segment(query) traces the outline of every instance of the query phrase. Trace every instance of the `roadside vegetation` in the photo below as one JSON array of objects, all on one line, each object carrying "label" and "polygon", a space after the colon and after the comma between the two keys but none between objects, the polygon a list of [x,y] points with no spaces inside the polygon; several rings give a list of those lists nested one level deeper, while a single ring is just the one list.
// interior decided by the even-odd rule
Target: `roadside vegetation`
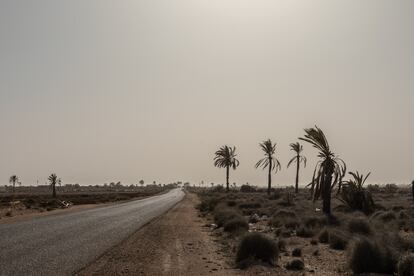
[{"label": "roadside vegetation", "polygon": [[[391,184],[383,186],[366,184],[371,173],[364,175],[357,172],[346,172],[346,163],[333,152],[323,131],[317,127],[305,130],[305,135],[299,139],[311,145],[318,150],[318,161],[309,185],[304,188],[299,188],[299,175],[301,163],[305,167],[307,159],[302,155],[303,147],[300,143],[291,144],[289,148],[296,153],[287,166],[296,163],[296,178],[293,186],[285,188],[272,188],[272,174],[281,169],[280,162],[275,158],[276,144],[269,139],[260,144],[265,156],[255,166],[268,170],[267,189],[248,185],[225,187],[218,185],[208,188],[192,188],[199,195],[200,203],[197,207],[201,216],[211,221],[208,226],[227,254],[233,257],[235,267],[252,270],[252,272],[279,273],[283,275],[297,275],[298,271],[327,275],[374,273],[394,275],[414,275],[414,208],[413,204],[414,186],[401,187]],[[236,168],[230,148],[226,146],[219,149],[229,153],[226,163],[219,166],[227,168],[227,185],[229,167]]]},{"label": "roadside vegetation", "polygon": [[75,188],[71,186],[67,187],[58,187],[60,180],[57,176],[52,174],[49,178],[50,186],[44,189],[41,187],[21,187],[21,192],[13,192],[0,194],[0,219],[3,217],[11,217],[24,214],[48,211],[58,209],[67,208],[73,205],[96,204],[123,201],[151,196],[162,193],[176,187],[176,184],[162,185],[132,186],[134,187],[119,185],[115,188],[105,188],[101,186],[90,186]]}]

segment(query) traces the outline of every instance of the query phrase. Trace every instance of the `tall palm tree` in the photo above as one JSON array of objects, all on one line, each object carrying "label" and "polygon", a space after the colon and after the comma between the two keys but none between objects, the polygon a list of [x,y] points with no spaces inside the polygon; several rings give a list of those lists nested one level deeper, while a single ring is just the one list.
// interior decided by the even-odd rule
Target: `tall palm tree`
[{"label": "tall palm tree", "polygon": [[331,212],[331,193],[334,187],[343,177],[346,171],[346,166],[343,160],[339,158],[331,151],[325,135],[322,130],[316,126],[313,128],[305,129],[305,136],[299,139],[309,143],[319,151],[318,157],[321,159],[316,164],[311,184],[310,182],[313,200],[315,200],[322,196],[323,204],[323,212],[329,215]]},{"label": "tall palm tree", "polygon": [[298,142],[295,143],[292,143],[290,144],[291,150],[295,152],[296,154],[289,162],[287,166],[288,169],[292,163],[296,162],[297,167],[296,168],[296,176],[295,189],[295,193],[298,193],[299,172],[300,168],[300,164],[303,162],[305,168],[306,166],[307,161],[306,157],[301,155],[301,154],[303,150],[303,146]]},{"label": "tall palm tree", "polygon": [[260,167],[264,168],[262,169],[268,168],[268,188],[267,193],[270,194],[271,188],[271,181],[272,183],[271,173],[274,169],[275,173],[276,173],[281,170],[281,165],[278,159],[277,160],[274,156],[276,148],[276,143],[273,144],[271,140],[269,139],[259,144],[264,153],[265,157],[258,161],[255,166],[256,169]]},{"label": "tall palm tree", "polygon": [[53,198],[56,198],[56,185],[58,181],[58,179],[56,175],[56,174],[52,173],[54,174],[51,174],[48,178],[50,184],[52,188],[52,194]]},{"label": "tall palm tree", "polygon": [[236,147],[232,148],[226,145],[222,146],[219,150],[215,152],[214,165],[215,167],[222,168],[226,168],[226,190],[228,193],[229,189],[229,170],[231,166],[234,170],[239,166],[240,162],[236,159],[236,153],[235,155]]},{"label": "tall palm tree", "polygon": [[15,184],[18,183],[19,179],[17,175],[12,175],[9,179],[9,183],[13,185],[13,193],[15,193]]}]

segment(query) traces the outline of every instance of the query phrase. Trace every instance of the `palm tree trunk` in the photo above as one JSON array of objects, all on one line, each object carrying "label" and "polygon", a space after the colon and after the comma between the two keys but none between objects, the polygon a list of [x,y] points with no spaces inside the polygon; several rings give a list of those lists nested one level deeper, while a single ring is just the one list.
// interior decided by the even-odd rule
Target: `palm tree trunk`
[{"label": "palm tree trunk", "polygon": [[229,192],[229,166],[227,166],[226,169],[226,192]]},{"label": "palm tree trunk", "polygon": [[272,160],[273,159],[269,158],[269,164],[268,179],[268,188],[267,192],[269,196],[271,192],[271,183],[272,179],[271,178],[272,164]]},{"label": "palm tree trunk", "polygon": [[331,213],[331,188],[332,180],[333,168],[328,168],[324,177],[323,184],[322,196],[323,200],[323,208],[322,210],[325,214],[330,215]]},{"label": "palm tree trunk", "polygon": [[56,191],[55,184],[52,184],[53,195],[52,193],[53,198],[56,198]]},{"label": "palm tree trunk", "polygon": [[300,163],[299,154],[297,157],[297,165],[296,176],[295,191],[296,195],[298,193],[298,189],[299,175],[299,171]]},{"label": "palm tree trunk", "polygon": [[414,199],[414,181],[412,181],[412,191],[413,201]]}]

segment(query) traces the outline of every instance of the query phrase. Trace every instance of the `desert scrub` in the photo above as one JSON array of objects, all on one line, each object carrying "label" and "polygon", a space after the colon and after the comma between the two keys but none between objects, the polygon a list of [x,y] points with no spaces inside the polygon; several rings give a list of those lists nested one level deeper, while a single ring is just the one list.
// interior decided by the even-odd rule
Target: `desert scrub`
[{"label": "desert scrub", "polygon": [[328,224],[327,218],[325,216],[319,217],[313,216],[304,219],[304,225],[309,228],[319,228],[324,226]]},{"label": "desert scrub", "polygon": [[297,229],[296,234],[299,237],[310,238],[314,236],[315,234],[314,230],[303,225]]},{"label": "desert scrub", "polygon": [[273,265],[277,260],[279,253],[278,245],[272,240],[262,234],[258,233],[250,233],[244,236],[239,245],[237,252],[236,258],[236,262],[240,268],[245,268],[249,265],[251,260],[259,260],[268,264]]},{"label": "desert scrub", "polygon": [[215,210],[214,215],[214,220],[218,227],[223,227],[226,222],[231,220],[235,218],[239,218],[242,217],[235,209],[227,208],[223,208],[225,209]]},{"label": "desert scrub", "polygon": [[301,257],[302,255],[302,249],[300,248],[294,248],[292,252],[292,256],[297,257]]},{"label": "desert scrub", "polygon": [[293,260],[286,264],[285,268],[288,270],[299,271],[304,269],[304,264],[302,260],[300,259],[293,259]]},{"label": "desert scrub", "polygon": [[211,212],[215,209],[216,205],[220,202],[220,198],[216,196],[200,196],[201,201],[199,205],[198,203],[197,209],[202,212]]},{"label": "desert scrub", "polygon": [[364,235],[371,235],[372,233],[373,232],[369,223],[366,219],[358,218],[353,218],[355,219],[351,219],[348,223],[348,229],[350,233]]},{"label": "desert scrub", "polygon": [[329,243],[329,230],[327,228],[323,228],[320,232],[318,236],[318,238],[319,242],[325,244]]},{"label": "desert scrub", "polygon": [[229,232],[234,232],[232,233],[238,232],[238,233],[246,231],[249,229],[249,226],[245,218],[241,216],[237,216],[224,223],[224,231]]},{"label": "desert scrub", "polygon": [[346,247],[348,243],[349,237],[344,231],[336,230],[334,230],[329,232],[329,242],[330,248],[337,250],[344,250]]},{"label": "desert scrub", "polygon": [[392,211],[376,211],[371,217],[371,219],[375,219],[384,222],[388,222],[393,221],[397,219],[396,214]]},{"label": "desert scrub", "polygon": [[348,262],[350,267],[354,273],[378,273],[393,274],[396,270],[396,266],[397,260],[395,252],[390,248],[376,240],[365,237],[359,237],[353,241],[353,243],[348,252],[349,257]]},{"label": "desert scrub", "polygon": [[268,224],[274,227],[279,227],[284,226],[287,228],[296,228],[299,226],[299,222],[298,222],[296,213],[292,211],[283,209],[278,211],[272,216]]},{"label": "desert scrub", "polygon": [[414,255],[412,254],[407,254],[409,255],[402,256],[399,261],[398,266],[398,275],[401,276],[410,276],[414,275]]}]

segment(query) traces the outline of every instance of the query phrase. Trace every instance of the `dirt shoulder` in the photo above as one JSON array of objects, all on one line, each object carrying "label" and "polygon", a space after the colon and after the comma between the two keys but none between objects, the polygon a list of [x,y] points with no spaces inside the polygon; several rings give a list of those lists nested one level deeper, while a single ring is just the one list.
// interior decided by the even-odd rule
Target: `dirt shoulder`
[{"label": "dirt shoulder", "polygon": [[209,229],[204,227],[205,221],[198,217],[198,213],[194,207],[198,200],[197,196],[193,194],[187,194],[183,201],[178,204],[165,214],[142,228],[117,246],[110,250],[93,263],[78,273],[78,275],[197,275],[238,275],[238,271],[232,268],[223,252],[218,248],[218,244],[214,242]]}]

